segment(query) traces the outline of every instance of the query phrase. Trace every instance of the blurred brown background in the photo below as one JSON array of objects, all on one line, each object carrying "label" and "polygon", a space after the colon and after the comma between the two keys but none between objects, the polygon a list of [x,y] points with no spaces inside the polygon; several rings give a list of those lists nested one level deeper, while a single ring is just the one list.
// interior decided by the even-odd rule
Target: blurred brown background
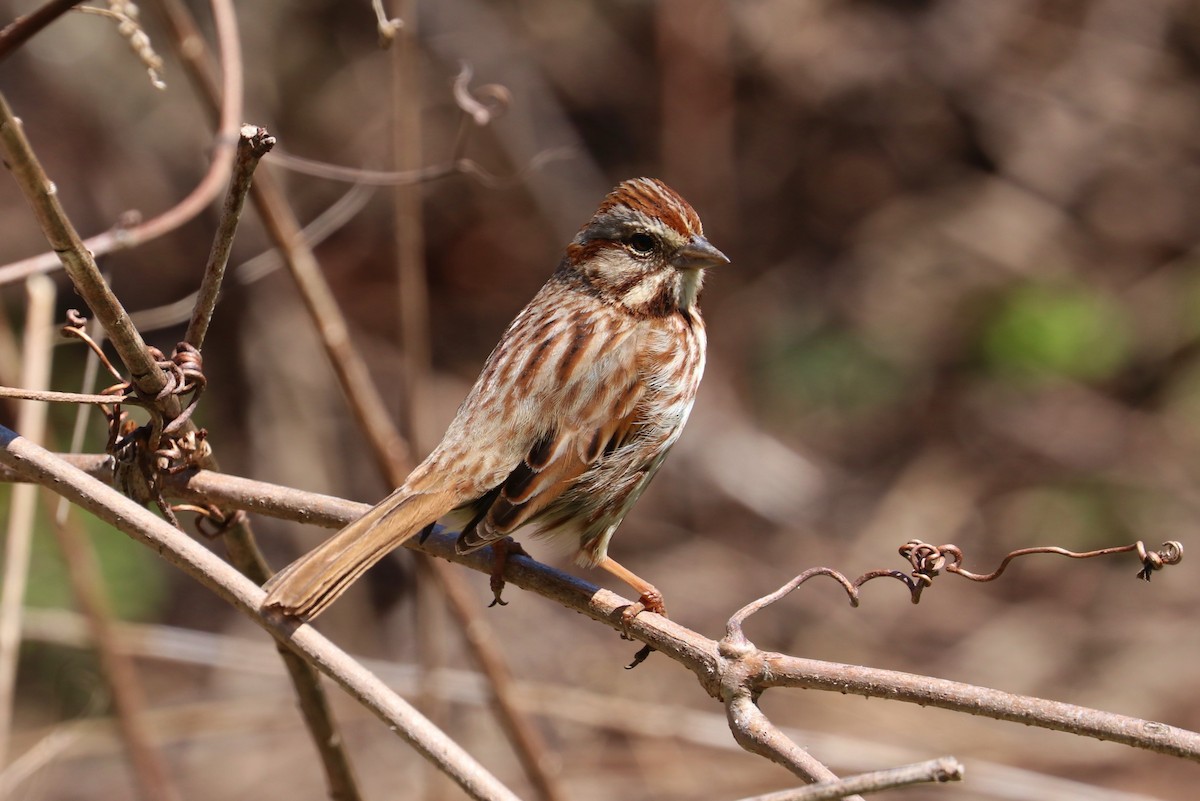
[{"label": "blurred brown background", "polygon": [[[462,120],[449,88],[462,63],[512,93],[507,114],[468,137],[466,155],[505,181],[490,185],[460,174],[422,186],[433,376],[418,389],[417,451],[434,444],[500,332],[553,269],[564,244],[618,179],[643,174],[662,177],[689,198],[734,265],[711,274],[704,295],[711,365],[690,425],[657,480],[614,539],[613,555],[660,586],[679,622],[716,637],[731,612],[815,564],[850,573],[902,565],[894,550],[909,538],[962,545],[972,568],[989,571],[1008,550],[1045,543],[1083,550],[1136,541],[1189,540],[1200,509],[1200,266],[1193,250],[1200,221],[1200,5],[1182,0],[673,0],[662,3],[536,0],[420,2],[422,162],[447,161]],[[1200,597],[1189,563],[1139,583],[1135,558],[1075,562],[1043,556],[1018,562],[993,585],[943,578],[913,607],[901,587],[872,583],[855,611],[832,584],[812,584],[752,621],[747,634],[760,646],[803,656],[920,672],[1200,729],[1200,638],[1187,616]],[[733,747],[718,706],[664,657],[624,672],[634,648],[606,630],[513,588],[508,607],[487,612],[514,670],[547,711],[540,718],[573,799],[725,799],[794,785],[787,772]],[[142,18],[165,63],[166,92],[155,91],[109,21],[75,14],[60,20],[0,68],[0,86],[20,116],[78,228],[91,235],[133,208],[150,217],[183,196],[203,172],[210,135],[151,1]],[[204,356],[210,387],[199,416],[229,472],[368,501],[385,493],[287,275],[256,261],[229,280]],[[952,753],[968,764],[966,785],[895,793],[898,798],[1194,798],[1200,770],[1192,764],[1104,743],[876,700],[777,690],[764,699],[766,711],[843,774]],[[369,3],[259,1],[240,8],[249,122],[267,126],[288,153],[354,167],[390,167],[393,57],[378,48]],[[322,778],[273,658],[208,640],[141,661],[158,735],[188,798],[321,798]],[[379,383],[403,420],[392,193],[280,171],[302,220],[311,221],[351,190],[365,202],[316,248]],[[445,612],[414,594],[410,556],[383,566],[321,621],[324,631],[351,650],[404,665],[417,661],[416,615],[445,630],[440,657],[451,668],[472,670]],[[18,753],[62,724],[107,712],[91,656],[65,644],[45,612],[31,617],[19,684]],[[246,621],[117,534],[97,530],[120,608],[129,619],[263,642]],[[129,309],[160,308],[196,289],[216,218],[212,212],[163,240],[103,260]],[[126,798],[133,790],[111,728],[99,723],[18,790],[18,799]],[[338,700],[351,750],[370,797],[421,798],[419,761],[364,712]],[[521,794],[525,780],[476,693],[447,680],[439,715],[450,732]],[[0,264],[42,251],[45,245],[11,179],[0,180]],[[39,545],[29,603],[42,610],[71,606],[51,544]],[[325,533],[261,519],[256,529],[276,566],[318,541]],[[246,213],[234,258],[243,263],[269,247],[256,217]],[[56,388],[78,388],[80,349],[60,348]],[[168,351],[184,330],[179,322],[145,333]],[[10,284],[0,298],[19,325],[24,295]],[[5,21],[37,4],[2,2]],[[1041,783],[996,766],[1045,772]],[[78,303],[59,274],[63,309]],[[459,797],[438,780],[430,797]],[[64,442],[70,414],[54,410]],[[487,579],[470,575],[483,605]]]}]

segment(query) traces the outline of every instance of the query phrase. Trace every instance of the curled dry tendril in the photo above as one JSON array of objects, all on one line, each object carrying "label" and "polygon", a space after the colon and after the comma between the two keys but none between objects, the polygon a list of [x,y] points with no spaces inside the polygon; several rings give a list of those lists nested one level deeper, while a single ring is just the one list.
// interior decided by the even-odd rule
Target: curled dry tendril
[{"label": "curled dry tendril", "polygon": [[747,604],[727,621],[726,636],[721,642],[722,654],[734,658],[753,647],[745,637],[742,628],[745,620],[755,613],[782,599],[808,580],[817,576],[827,576],[841,585],[846,592],[851,606],[856,607],[860,604],[860,587],[876,578],[893,578],[908,587],[914,604],[919,602],[922,591],[932,585],[934,577],[943,572],[958,575],[976,582],[988,582],[999,578],[1015,558],[1036,554],[1058,554],[1076,560],[1136,552],[1142,565],[1137,577],[1148,581],[1153,572],[1181,562],[1183,555],[1183,544],[1177,541],[1164,542],[1158,550],[1150,550],[1141,540],[1131,544],[1084,552],[1075,552],[1056,546],[1026,548],[1009,552],[993,572],[984,574],[975,573],[963,568],[964,556],[962,549],[952,544],[937,546],[917,540],[911,540],[900,547],[899,552],[909,563],[912,569],[909,573],[900,570],[882,569],[870,571],[852,581],[839,571],[826,567],[814,567],[800,574],[774,592]]},{"label": "curled dry tendril", "polygon": [[[142,393],[131,380],[124,378],[105,355],[101,345],[86,332],[87,319],[76,310],[70,310],[61,333],[65,336],[78,339],[87,345],[118,383],[103,389],[101,395],[113,395],[112,406],[100,405],[109,426],[105,451],[113,457],[115,484],[128,496],[143,503],[154,501],[169,521],[179,527],[173,509],[163,498],[160,476],[181,473],[203,462],[211,453],[206,430],[187,426],[207,385],[201,353],[189,343],[179,343],[169,359],[157,348],[149,348],[150,354],[167,378],[164,388],[152,396]],[[145,410],[150,419],[141,426],[131,419],[123,407],[128,405],[136,406]],[[172,396],[180,397],[182,406],[179,412],[168,417],[164,415],[165,402]],[[230,524],[223,519],[215,522],[218,533]],[[211,510],[201,517],[214,521]]]}]

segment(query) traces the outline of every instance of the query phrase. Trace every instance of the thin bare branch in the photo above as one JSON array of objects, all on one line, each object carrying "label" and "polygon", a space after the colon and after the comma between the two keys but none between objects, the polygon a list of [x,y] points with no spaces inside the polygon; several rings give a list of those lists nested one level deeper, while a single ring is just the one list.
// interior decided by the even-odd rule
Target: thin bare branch
[{"label": "thin bare branch", "polygon": [[868,697],[882,697],[1088,736],[1200,762],[1200,735],[1161,723],[1133,718],[1055,701],[1040,699],[918,675],[809,660],[762,651],[760,665],[756,666],[756,685],[761,688],[784,687],[831,690]]},{"label": "thin bare branch", "polygon": [[441,767],[471,798],[515,801],[516,797],[446,735],[432,725],[370,673],[308,625],[262,614],[263,591],[206,549],[131,500],[0,425],[0,461],[29,480],[48,486],[122,531],[155,550],[337,682],[411,744],[423,756]]},{"label": "thin bare branch", "polygon": [[952,757],[944,757],[925,762],[872,772],[831,782],[741,799],[740,801],[829,801],[846,797],[856,793],[872,793],[921,783],[942,783],[963,780],[964,767]]},{"label": "thin bare branch", "polygon": [[918,603],[924,589],[932,585],[933,579],[942,572],[958,575],[976,582],[989,582],[999,578],[1009,564],[1018,557],[1045,554],[1060,555],[1075,559],[1088,559],[1136,552],[1142,566],[1136,576],[1149,582],[1152,573],[1180,563],[1183,557],[1183,544],[1177,541],[1164,542],[1157,551],[1149,549],[1143,541],[1086,552],[1073,552],[1057,546],[1044,546],[1019,549],[1008,554],[996,570],[988,574],[975,574],[961,567],[964,557],[962,549],[952,544],[937,546],[912,539],[899,548],[899,554],[909,561],[912,571],[908,573],[893,569],[878,569],[869,571],[852,581],[842,573],[829,567],[817,567],[806,570],[775,591],[746,605],[729,618],[722,646],[733,656],[753,648],[744,637],[743,624],[747,618],[782,599],[812,578],[819,576],[829,577],[842,586],[852,607],[860,606],[860,587],[880,577],[898,580],[909,589],[912,603]]},{"label": "thin bare branch", "polygon": [[[621,613],[631,602],[561,572],[519,556],[511,560],[504,577],[521,588],[531,590],[622,631],[663,652],[693,671],[710,694],[721,698],[720,676],[729,670],[720,663],[729,659],[762,658],[746,676],[756,690],[782,686],[822,689],[945,708],[1123,743],[1130,746],[1200,761],[1200,734],[1164,724],[960,683],[892,671],[810,660],[754,650],[744,656],[728,651],[724,640],[720,645],[657,615],[638,615],[626,629]],[[369,506],[227,476],[217,477],[203,473],[175,477],[173,487],[186,486],[189,492],[203,491],[213,501],[237,504],[239,500],[252,503],[257,511],[339,528],[367,511]],[[486,551],[464,557],[455,553],[452,536],[431,536],[424,544],[408,543],[410,547],[490,573],[492,566]]]},{"label": "thin bare branch", "polygon": [[[198,351],[182,342],[173,359],[165,360],[159,353],[146,351],[139,335],[95,269],[83,271],[95,296],[120,313],[123,327],[115,332],[111,324],[114,314],[92,307],[115,343],[141,395],[154,399],[147,407],[152,417],[145,443],[135,442],[132,450],[143,448],[148,455],[136,456],[126,472],[142,470],[141,483],[169,519],[175,517],[159,494],[160,460],[172,470],[190,462],[217,471],[218,464],[202,435],[188,419],[204,385]],[[211,84],[214,114],[219,114],[217,143],[229,145],[222,157],[220,148],[203,186],[217,187],[226,180],[241,113],[242,91],[242,68],[236,20],[230,0],[213,0],[223,79],[220,104],[215,99],[216,83]],[[357,787],[313,668],[289,652],[284,658],[326,772],[332,793],[338,798],[358,799]],[[222,534],[233,562],[242,573],[261,583],[271,573],[256,546],[247,517],[232,510],[213,509],[214,517],[221,521],[216,533]],[[185,202],[157,220],[161,233],[170,218],[178,223],[189,202],[199,197],[201,186]],[[192,27],[189,47],[181,35],[174,40],[184,57],[204,38]],[[180,396],[192,392],[191,404],[184,408]],[[139,371],[135,365],[145,367],[147,360],[153,370]],[[190,214],[208,203],[209,195]],[[126,489],[134,490],[132,482],[125,480]],[[163,434],[169,434],[168,441],[162,444]],[[164,368],[171,371],[169,384]]]},{"label": "thin bare branch", "polygon": [[[60,254],[76,287],[105,327],[141,395],[154,399],[147,450],[159,458],[161,435],[168,433],[180,436],[167,445],[177,449],[180,442],[190,442],[203,448],[184,454],[211,469],[218,468],[214,456],[198,436],[188,418],[203,384],[173,380],[183,375],[175,368],[170,379],[163,367],[186,368],[195,360],[195,375],[199,376],[198,354],[183,353],[168,362],[149,349],[96,268],[93,256],[80,240],[56,200],[53,184],[45,177],[9,108],[0,96],[0,142],[7,160],[35,209],[56,252]],[[345,798],[357,798],[352,775],[320,689],[310,666],[291,655],[285,657],[304,708],[313,714],[307,720],[324,761],[331,786]],[[224,80],[218,140],[232,146],[241,110],[241,62],[235,18],[230,0],[214,0],[213,5],[221,51]],[[240,570],[262,581],[270,572],[257,549],[245,517],[230,513],[220,515],[229,552]],[[223,184],[233,155],[231,151],[213,163],[225,162],[218,172],[210,170],[209,177]],[[156,222],[159,231],[168,230],[167,217],[179,221],[188,204],[187,200]],[[192,390],[192,404],[184,409],[178,395]],[[156,476],[147,476],[152,498]],[[157,497],[165,515],[174,516]],[[199,210],[210,198],[206,197],[191,213]],[[198,198],[196,190],[189,199]]]},{"label": "thin bare branch", "polygon": [[840,780],[831,770],[792,741],[770,722],[755,701],[748,683],[740,678],[734,678],[726,685],[734,688],[734,695],[725,699],[728,722],[735,739],[745,750],[764,757],[788,769],[795,775],[810,782],[830,783]]},{"label": "thin bare branch", "polygon": [[[102,344],[105,334],[102,322],[94,318],[90,321],[74,308],[67,311],[67,322],[61,329],[62,337],[67,338],[74,338],[83,342],[88,348],[92,358],[96,363],[96,371],[102,364],[110,375],[122,386],[126,383],[124,376],[116,368],[107,357],[103,350]],[[108,274],[102,273],[102,278],[107,285],[109,278]],[[91,371],[94,381],[95,371]],[[84,387],[93,386],[90,382]]]},{"label": "thin bare branch", "polygon": [[424,183],[451,176],[462,171],[457,163],[440,164],[401,170],[377,170],[344,166],[307,158],[284,152],[275,152],[268,158],[269,163],[287,171],[329,180],[373,186],[400,186]]},{"label": "thin bare branch", "polygon": [[[305,725],[321,759],[330,797],[339,801],[359,801],[362,797],[357,776],[345,748],[324,687],[314,664],[281,641],[276,641],[277,649],[291,680]],[[230,516],[228,511],[216,510],[222,518],[223,539],[233,563],[241,573],[259,587],[272,575],[272,571],[259,550],[249,526],[248,517],[239,511]]]},{"label": "thin bare branch", "polygon": [[[88,541],[75,522],[65,516],[54,520],[53,530],[58,540],[73,591],[90,624],[93,642],[117,713],[117,723],[137,784],[144,798],[169,800],[182,798],[171,781],[163,757],[153,746],[143,724],[144,699],[130,660],[113,647],[111,618],[95,558]],[[47,384],[53,348],[51,337],[55,295],[53,282],[43,276],[32,276],[29,280],[30,300],[26,334],[23,382],[34,385]],[[5,585],[12,594],[0,608],[4,612],[0,642],[19,642],[19,630],[9,622],[18,619],[24,587],[22,576],[6,576]],[[19,515],[28,517],[21,529],[9,531],[9,547],[29,548],[26,539],[32,530],[32,497],[26,498],[28,487],[21,486],[14,495],[14,523]],[[22,413],[19,426],[35,441],[42,436],[46,407],[32,402],[22,405],[27,413],[31,407],[38,412],[36,419]],[[15,675],[15,663],[8,665],[6,652],[1,658],[7,662],[0,670],[7,689]],[[5,562],[15,569],[27,560],[27,554]],[[118,399],[110,395],[100,402],[113,403]],[[8,706],[0,700],[0,709]]]},{"label": "thin bare branch", "polygon": [[241,128],[233,171],[209,258],[184,340],[199,350],[201,349],[214,311],[244,204],[254,171],[262,157],[271,150],[276,140],[263,128],[246,124]]},{"label": "thin bare branch", "polygon": [[538,796],[549,801],[568,798],[567,793],[557,775],[548,769],[550,750],[541,733],[518,703],[516,683],[494,635],[492,626],[479,619],[481,606],[467,590],[461,576],[453,574],[450,565],[434,564],[433,576],[464,631],[473,657],[488,682],[491,704]]},{"label": "thin bare branch", "polygon": [[[147,731],[145,699],[132,657],[117,642],[119,637],[100,573],[95,548],[73,515],[69,500],[60,496],[51,507],[51,516],[75,595],[83,612],[87,627],[86,645],[95,649],[109,685],[118,720],[117,726],[144,795],[151,799],[180,797],[178,790],[171,781],[166,764]],[[74,453],[82,447],[89,409],[86,405],[79,405],[69,448]],[[87,360],[81,381],[82,388],[93,387],[101,361],[93,351]],[[82,336],[98,348],[96,340],[104,335],[102,327],[94,320],[79,329]]]},{"label": "thin bare branch", "polygon": [[[268,170],[262,170],[251,187],[251,196],[259,215],[293,275],[305,303],[313,317],[322,321],[322,342],[341,385],[362,387],[363,391],[350,399],[351,409],[359,423],[375,439],[386,442],[388,452],[405,463],[408,459],[408,446],[392,425],[386,405],[373,387],[369,371],[350,339],[348,326],[321,272],[315,256],[303,237],[300,226],[282,191]],[[188,75],[211,114],[218,106],[218,95],[208,54],[190,11],[179,0],[162,0],[177,48],[184,61]]]},{"label": "thin bare branch", "polygon": [[0,397],[46,402],[107,405],[117,403],[125,403],[136,400],[135,396],[77,393],[7,387],[0,386]]},{"label": "thin bare branch", "polygon": [[[337,374],[344,393],[372,448],[377,464],[393,487],[403,482],[411,465],[407,449],[399,450],[395,444],[402,441],[379,399],[378,390],[349,340],[343,316],[308,250],[296,251],[288,262]],[[461,630],[472,633],[464,639],[492,684],[496,710],[524,769],[542,797],[551,800],[565,797],[561,788],[546,768],[546,747],[539,733],[517,707],[511,691],[512,679],[502,656],[486,633],[487,625],[460,585],[461,579],[444,565],[433,561],[427,568],[442,589]],[[402,187],[398,195],[397,243],[401,266],[402,318],[411,409],[417,405],[415,389],[428,357],[413,352],[427,337],[427,320],[423,298],[423,273],[420,256],[422,236],[418,195]],[[420,163],[419,122],[412,96],[400,89],[401,84],[415,85],[414,46],[411,27],[396,54],[398,72],[409,79],[396,82],[401,95],[395,99],[401,122],[397,131],[402,141],[397,159],[402,170],[413,170]],[[293,214],[281,196],[274,196],[271,186],[259,186],[259,209],[286,254],[297,237]]]}]

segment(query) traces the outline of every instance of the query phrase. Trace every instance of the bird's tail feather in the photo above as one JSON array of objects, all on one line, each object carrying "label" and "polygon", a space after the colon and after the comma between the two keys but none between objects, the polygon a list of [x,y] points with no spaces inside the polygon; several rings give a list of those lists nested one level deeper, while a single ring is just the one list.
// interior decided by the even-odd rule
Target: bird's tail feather
[{"label": "bird's tail feather", "polygon": [[456,506],[455,499],[448,493],[403,494],[398,489],[392,495],[324,542],[277,573],[264,587],[267,591],[264,607],[277,608],[289,615],[310,619],[320,614],[368,569],[390,552]]}]

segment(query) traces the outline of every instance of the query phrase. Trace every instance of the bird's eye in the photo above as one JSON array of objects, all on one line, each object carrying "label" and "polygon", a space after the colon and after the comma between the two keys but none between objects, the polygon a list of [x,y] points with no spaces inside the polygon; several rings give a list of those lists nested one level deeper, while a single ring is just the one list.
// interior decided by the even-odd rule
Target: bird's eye
[{"label": "bird's eye", "polygon": [[629,248],[636,253],[642,255],[648,255],[655,249],[655,240],[650,234],[640,232],[629,235],[625,241]]}]

